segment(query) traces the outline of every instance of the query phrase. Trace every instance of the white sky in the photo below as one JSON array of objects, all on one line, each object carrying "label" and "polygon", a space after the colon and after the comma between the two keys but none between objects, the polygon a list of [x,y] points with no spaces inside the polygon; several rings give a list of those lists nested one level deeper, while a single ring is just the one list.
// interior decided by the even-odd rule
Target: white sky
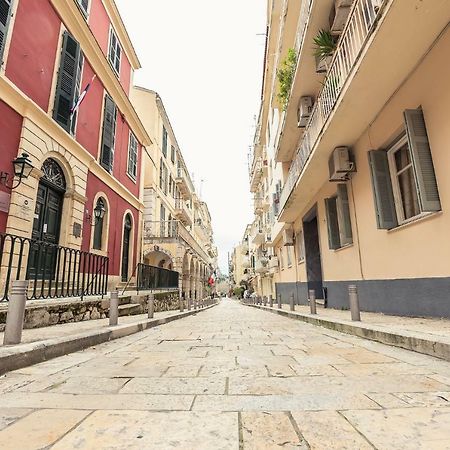
[{"label": "white sky", "polygon": [[252,204],[249,188],[247,161],[248,148],[252,141],[255,127],[254,116],[258,114],[260,99],[265,38],[260,34],[265,33],[266,13],[266,0],[144,0],[138,1],[116,0],[117,4],[143,67],[135,75],[135,84],[157,91],[162,98],[189,170],[194,175],[197,191],[203,178],[202,197],[208,204],[212,217],[215,240],[219,250],[219,266],[227,273],[227,254],[242,237],[245,225],[252,220]]}]

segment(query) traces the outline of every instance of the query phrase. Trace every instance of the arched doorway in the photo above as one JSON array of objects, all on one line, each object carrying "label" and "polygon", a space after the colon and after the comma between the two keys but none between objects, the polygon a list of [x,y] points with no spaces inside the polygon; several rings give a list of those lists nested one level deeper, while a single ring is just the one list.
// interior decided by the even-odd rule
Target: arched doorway
[{"label": "arched doorway", "polygon": [[[62,212],[64,195],[66,188],[66,181],[63,171],[57,162],[53,158],[49,158],[42,164],[42,169],[43,175],[39,181],[36,202],[32,233],[32,239],[45,242],[51,244],[58,244],[59,242]],[[52,246],[45,247],[45,251],[42,250],[42,246],[38,245],[31,246],[28,262],[27,277],[29,279],[46,277],[46,279],[53,278],[56,261],[56,249],[52,251]]]},{"label": "arched doorway", "polygon": [[128,281],[130,253],[131,238],[132,232],[132,219],[130,214],[128,213],[125,217],[123,233],[122,261],[121,279],[124,282]]}]

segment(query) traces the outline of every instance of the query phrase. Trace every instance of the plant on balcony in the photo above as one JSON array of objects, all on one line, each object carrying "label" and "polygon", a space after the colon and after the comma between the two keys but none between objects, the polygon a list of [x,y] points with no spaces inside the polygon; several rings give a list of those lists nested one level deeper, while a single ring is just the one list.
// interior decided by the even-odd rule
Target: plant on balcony
[{"label": "plant on balcony", "polygon": [[336,41],[334,37],[330,31],[322,29],[313,40],[314,44],[314,51],[313,55],[315,56],[317,64],[317,72],[325,72],[328,68],[331,59],[333,54],[336,49],[337,45]]},{"label": "plant on balcony", "polygon": [[283,109],[286,110],[290,94],[292,84],[296,67],[297,59],[296,53],[294,49],[290,48],[287,55],[286,59],[281,63],[281,68],[277,70],[277,76],[279,84],[279,88],[278,99]]}]

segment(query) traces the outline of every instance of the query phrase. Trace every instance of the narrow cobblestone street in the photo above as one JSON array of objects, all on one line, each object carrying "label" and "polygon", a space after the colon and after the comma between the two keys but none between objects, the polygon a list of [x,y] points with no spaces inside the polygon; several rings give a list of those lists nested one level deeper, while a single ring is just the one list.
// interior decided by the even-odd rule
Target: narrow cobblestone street
[{"label": "narrow cobblestone street", "polygon": [[226,298],[216,307],[197,315],[83,351],[10,373],[0,379],[0,449],[24,449],[52,448],[57,449],[243,449],[364,449],[368,448],[389,449],[450,449],[450,363],[429,357],[324,329],[240,305]]}]

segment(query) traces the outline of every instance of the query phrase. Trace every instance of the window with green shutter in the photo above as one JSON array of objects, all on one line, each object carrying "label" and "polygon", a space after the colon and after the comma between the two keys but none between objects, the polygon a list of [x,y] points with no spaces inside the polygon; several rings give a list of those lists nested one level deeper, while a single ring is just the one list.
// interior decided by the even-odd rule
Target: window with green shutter
[{"label": "window with green shutter", "polygon": [[111,27],[110,33],[110,37],[108,57],[110,63],[113,69],[117,76],[121,75],[120,74],[121,52],[122,54],[121,45],[115,32]]},{"label": "window with green shutter", "polygon": [[6,38],[12,12],[12,0],[0,0],[0,63],[2,63],[3,54],[6,43]]},{"label": "window with green shutter", "polygon": [[88,14],[89,0],[75,0],[75,1],[79,7],[84,16],[87,18]]},{"label": "window with green shutter", "polygon": [[66,31],[63,36],[63,42],[60,66],[58,76],[53,114],[53,117],[66,131],[71,132],[72,115],[71,110],[75,102],[77,91],[77,85],[80,81],[80,75],[82,68],[81,52],[79,43]]},{"label": "window with green shutter", "polygon": [[114,157],[115,133],[116,127],[117,109],[115,104],[109,95],[105,96],[104,112],[101,157],[101,164],[108,172],[112,173],[113,169]]},{"label": "window with green shutter", "polygon": [[174,165],[175,163],[175,148],[172,144],[171,149],[171,160]]},{"label": "window with green shutter", "polygon": [[137,140],[133,133],[130,132],[129,144],[128,157],[128,174],[134,179],[136,179],[137,175],[137,162],[138,144]]},{"label": "window with green shutter", "polygon": [[338,249],[353,243],[352,231],[348,196],[347,185],[345,184],[338,184],[337,189],[337,195],[330,198],[325,199],[327,222],[329,246],[330,249]]},{"label": "window with green shutter", "polygon": [[166,128],[163,125],[162,143],[162,152],[165,158],[166,157],[167,159],[167,152],[168,140],[168,136]]}]

